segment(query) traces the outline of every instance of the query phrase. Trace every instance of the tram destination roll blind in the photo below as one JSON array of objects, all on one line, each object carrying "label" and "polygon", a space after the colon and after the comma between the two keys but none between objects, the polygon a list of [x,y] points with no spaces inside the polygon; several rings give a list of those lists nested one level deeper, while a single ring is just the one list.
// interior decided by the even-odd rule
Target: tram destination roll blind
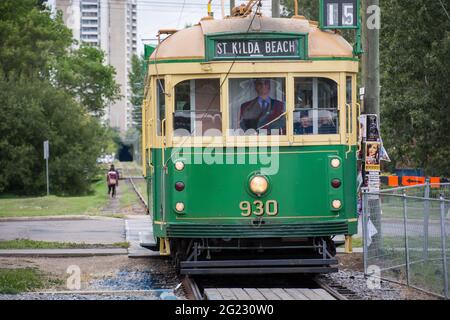
[{"label": "tram destination roll blind", "polygon": [[215,39],[214,44],[214,58],[218,59],[229,58],[263,58],[268,57],[299,58],[300,54],[299,49],[299,39],[291,38],[289,39],[240,39],[236,40],[220,39]]}]

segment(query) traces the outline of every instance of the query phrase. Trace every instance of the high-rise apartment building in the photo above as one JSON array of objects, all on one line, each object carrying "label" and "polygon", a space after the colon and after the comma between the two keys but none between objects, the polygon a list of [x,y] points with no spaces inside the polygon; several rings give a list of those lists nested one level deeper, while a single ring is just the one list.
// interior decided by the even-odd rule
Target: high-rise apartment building
[{"label": "high-rise apartment building", "polygon": [[106,62],[114,67],[116,71],[116,82],[120,85],[123,98],[115,103],[110,105],[106,111],[105,119],[109,122],[110,126],[119,128],[122,133],[132,126],[132,106],[129,100],[131,91],[128,80],[128,74],[131,70],[131,57],[137,50],[137,7],[136,0],[54,0],[55,7],[63,12],[63,18],[66,25],[72,29],[74,38],[79,41],[101,48],[106,54]]}]

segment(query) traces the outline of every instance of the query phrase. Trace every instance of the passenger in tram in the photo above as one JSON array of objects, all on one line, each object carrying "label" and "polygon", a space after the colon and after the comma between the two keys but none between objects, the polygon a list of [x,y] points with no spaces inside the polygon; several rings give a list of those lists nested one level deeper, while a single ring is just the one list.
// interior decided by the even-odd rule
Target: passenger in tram
[{"label": "passenger in tram", "polygon": [[240,108],[240,127],[245,131],[251,129],[259,131],[260,129],[267,130],[267,134],[271,134],[271,130],[276,130],[281,134],[285,134],[286,130],[286,122],[284,116],[282,116],[285,111],[285,106],[284,102],[274,99],[270,97],[271,85],[271,79],[256,79],[254,82],[255,90],[258,96],[253,99],[242,104]]},{"label": "passenger in tram", "polygon": [[332,113],[328,110],[320,110],[319,113],[319,134],[335,134],[337,133],[337,129],[335,123],[334,124]]},{"label": "passenger in tram", "polygon": [[294,134],[297,135],[303,135],[312,134],[313,132],[313,127],[312,120],[309,116],[308,111],[302,111],[300,115],[300,121],[294,123]]}]

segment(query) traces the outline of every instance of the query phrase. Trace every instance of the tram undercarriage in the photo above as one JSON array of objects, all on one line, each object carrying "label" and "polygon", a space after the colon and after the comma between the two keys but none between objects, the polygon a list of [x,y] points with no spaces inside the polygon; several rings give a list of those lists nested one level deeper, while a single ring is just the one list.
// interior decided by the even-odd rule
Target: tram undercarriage
[{"label": "tram undercarriage", "polygon": [[336,245],[330,237],[316,237],[312,238],[280,238],[258,239],[171,239],[171,255],[178,273],[191,275],[222,274],[262,274],[285,273],[329,273],[338,271],[337,265],[338,261],[334,257],[336,253]]}]

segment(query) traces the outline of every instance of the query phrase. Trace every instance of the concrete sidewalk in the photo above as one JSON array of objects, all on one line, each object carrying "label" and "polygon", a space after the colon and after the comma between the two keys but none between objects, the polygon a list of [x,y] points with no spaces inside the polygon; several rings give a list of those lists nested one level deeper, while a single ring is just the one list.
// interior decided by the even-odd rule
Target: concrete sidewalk
[{"label": "concrete sidewalk", "polygon": [[0,240],[5,240],[26,239],[43,241],[67,242],[93,244],[109,244],[125,241],[125,231],[123,219],[106,218],[86,219],[58,219],[54,218],[50,219],[44,217],[41,219],[0,221]]},{"label": "concrete sidewalk", "polygon": [[127,219],[125,221],[126,239],[130,244],[128,256],[131,257],[141,257],[160,256],[159,252],[149,250],[140,246],[140,242],[153,242],[153,234],[152,223],[149,215],[137,215],[135,216],[127,216]]},{"label": "concrete sidewalk", "polygon": [[0,257],[76,257],[99,256],[122,255],[126,255],[128,252],[128,250],[123,248],[95,248],[93,249],[16,249],[0,250]]}]

